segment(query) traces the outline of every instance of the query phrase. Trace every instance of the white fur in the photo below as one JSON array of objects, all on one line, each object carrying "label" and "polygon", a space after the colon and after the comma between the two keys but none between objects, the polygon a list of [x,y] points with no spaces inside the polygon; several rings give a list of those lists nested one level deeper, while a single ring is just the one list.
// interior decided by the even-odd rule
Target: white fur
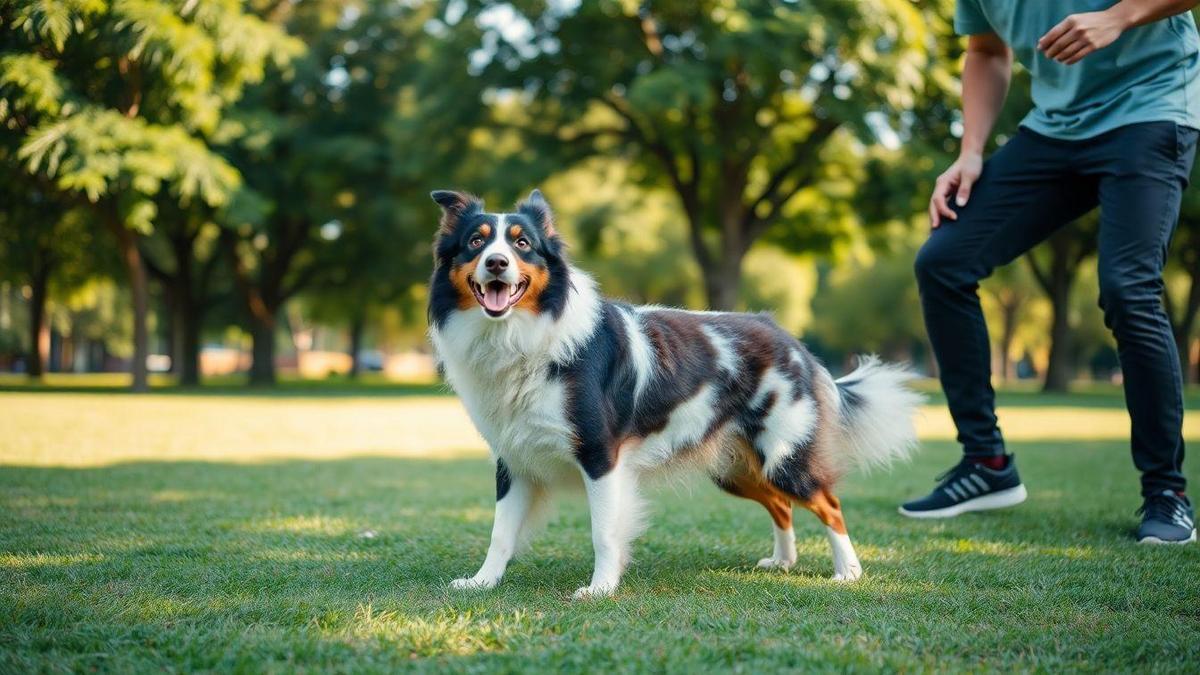
[{"label": "white fur", "polygon": [[737,374],[740,359],[730,340],[711,326],[703,325],[702,330],[717,354],[716,360],[719,367],[729,374]]},{"label": "white fur", "polygon": [[[478,256],[474,274],[474,279],[479,283],[485,283],[496,278],[513,287],[519,282],[519,274],[515,255],[507,240],[505,233],[506,220],[504,215],[499,215],[496,235],[492,242],[488,244]],[[508,260],[508,267],[499,275],[494,275],[486,269],[486,260],[494,254],[500,254]]]},{"label": "white fur", "polygon": [[589,585],[580,588],[573,594],[575,599],[609,596],[614,592],[630,559],[629,545],[644,527],[642,504],[637,485],[637,474],[620,461],[617,466],[600,478],[594,480],[584,475],[584,480],[592,523],[592,535],[595,558],[593,576]]},{"label": "white fur", "polygon": [[538,502],[542,497],[531,481],[521,477],[514,477],[509,490],[503,499],[496,502],[492,536],[485,560],[474,577],[457,579],[451,583],[451,588],[492,588],[499,583],[511,559],[525,534]]},{"label": "white fur", "polygon": [[862,575],[862,568],[848,535],[838,533],[828,526],[827,533],[831,548],[834,566],[833,580],[849,582],[857,580]]},{"label": "white fur", "polygon": [[672,410],[664,429],[649,435],[638,444],[629,455],[630,461],[638,468],[646,470],[656,468],[666,463],[681,449],[697,445],[703,438],[716,416],[714,388],[709,384],[705,384],[691,397]]},{"label": "white fur", "polygon": [[629,350],[636,377],[634,395],[634,402],[635,408],[645,388],[653,377],[655,356],[649,341],[642,329],[639,316],[623,309],[619,313],[622,318],[629,341]]},{"label": "white fur", "polygon": [[[842,409],[840,415],[839,444],[843,451],[842,455],[855,468],[867,469],[887,466],[898,459],[907,459],[918,443],[913,419],[925,397],[907,386],[917,376],[903,366],[882,363],[875,355],[861,358],[858,368],[836,381],[842,385],[853,384],[853,390],[862,400],[861,406],[853,411]],[[827,375],[825,381],[832,391],[832,400],[841,400]]]},{"label": "white fur", "polygon": [[796,449],[797,445],[810,439],[817,423],[817,411],[814,399],[808,396],[792,401],[792,383],[781,375],[774,367],[765,372],[751,403],[752,408],[761,405],[770,394],[774,393],[774,402],[765,417],[762,431],[753,441],[764,457],[763,470],[769,477]]},{"label": "white fur", "polygon": [[757,567],[765,569],[790,569],[795,563],[797,558],[796,551],[794,529],[789,525],[786,529],[773,525],[774,547],[772,556],[758,561]]}]

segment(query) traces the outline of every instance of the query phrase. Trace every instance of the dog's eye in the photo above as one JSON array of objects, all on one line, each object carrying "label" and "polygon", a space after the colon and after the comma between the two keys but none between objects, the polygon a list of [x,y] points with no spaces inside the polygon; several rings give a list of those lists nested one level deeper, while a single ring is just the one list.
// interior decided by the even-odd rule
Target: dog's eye
[{"label": "dog's eye", "polygon": [[470,239],[469,244],[470,248],[475,249],[481,247],[484,243],[484,239],[481,235],[477,234]]},{"label": "dog's eye", "polygon": [[529,241],[524,237],[519,237],[514,243],[515,247],[521,250],[529,250],[531,245]]}]

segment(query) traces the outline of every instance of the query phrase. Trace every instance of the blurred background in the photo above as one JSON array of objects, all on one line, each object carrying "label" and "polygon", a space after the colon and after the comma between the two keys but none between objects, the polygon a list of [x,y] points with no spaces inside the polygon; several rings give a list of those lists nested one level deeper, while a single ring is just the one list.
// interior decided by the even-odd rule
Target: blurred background
[{"label": "blurred background", "polygon": [[[0,383],[91,381],[134,387],[201,384],[268,386],[295,380],[433,381],[424,310],[438,210],[427,196],[432,188],[461,188],[483,196],[491,210],[505,210],[535,185],[546,193],[578,264],[594,273],[610,296],[696,308],[768,310],[838,371],[856,352],[873,351],[933,373],[910,263],[928,228],[925,210],[933,179],[954,158],[961,129],[958,95],[963,42],[952,33],[953,0],[851,0],[634,2],[630,0],[523,2],[310,0],[36,0],[0,4]],[[998,379],[1059,392],[1078,380],[1117,382],[1120,369],[1096,304],[1094,215],[1075,224],[983,284]],[[1189,380],[1197,377],[1196,319],[1200,298],[1200,186],[1188,192],[1171,256],[1166,302]],[[994,142],[1002,144],[1029,107],[1027,75],[1019,70]]]}]

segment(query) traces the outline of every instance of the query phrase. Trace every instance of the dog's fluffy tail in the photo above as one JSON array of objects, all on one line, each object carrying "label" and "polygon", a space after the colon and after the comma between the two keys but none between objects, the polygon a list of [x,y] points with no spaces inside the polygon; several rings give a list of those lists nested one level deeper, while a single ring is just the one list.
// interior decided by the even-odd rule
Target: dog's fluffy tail
[{"label": "dog's fluffy tail", "polygon": [[918,444],[913,419],[925,397],[911,388],[911,383],[917,376],[906,367],[882,362],[875,356],[861,357],[857,369],[834,382],[839,398],[839,435],[840,456],[845,458],[850,468],[868,469],[888,466],[898,459],[907,459]]}]

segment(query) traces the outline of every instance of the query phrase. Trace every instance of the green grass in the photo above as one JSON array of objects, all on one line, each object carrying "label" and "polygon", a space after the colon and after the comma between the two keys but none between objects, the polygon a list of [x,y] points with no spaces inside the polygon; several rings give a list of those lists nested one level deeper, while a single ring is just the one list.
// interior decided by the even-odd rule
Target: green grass
[{"label": "green grass", "polygon": [[[1138,489],[1125,441],[1115,437],[1046,441],[1028,424],[1047,424],[1032,394],[1006,395],[1005,426],[1031,440],[1013,441],[1031,496],[1019,509],[931,524],[902,519],[893,511],[898,500],[929,488],[932,475],[955,460],[952,442],[931,440],[913,464],[868,476],[853,476],[839,491],[866,573],[856,585],[835,585],[821,526],[798,513],[799,562],[790,574],[757,571],[752,564],[770,550],[770,521],[758,505],[725,496],[701,480],[654,488],[652,526],[635,546],[635,560],[615,598],[579,603],[568,598],[590,575],[591,553],[585,508],[578,496],[564,500],[551,524],[493,592],[450,592],[446,582],[475,570],[486,548],[491,522],[492,478],[480,447],[469,445],[452,457],[412,448],[426,426],[464,424],[454,399],[339,395],[321,399],[314,390],[307,399],[174,394],[137,397],[100,394],[0,393],[0,671],[430,671],[619,670],[627,671],[928,670],[1195,670],[1200,654],[1200,547],[1147,548],[1130,542]],[[1114,392],[1097,391],[1078,399],[1100,429],[1112,429]],[[327,438],[318,433],[343,417],[355,422]]]}]

